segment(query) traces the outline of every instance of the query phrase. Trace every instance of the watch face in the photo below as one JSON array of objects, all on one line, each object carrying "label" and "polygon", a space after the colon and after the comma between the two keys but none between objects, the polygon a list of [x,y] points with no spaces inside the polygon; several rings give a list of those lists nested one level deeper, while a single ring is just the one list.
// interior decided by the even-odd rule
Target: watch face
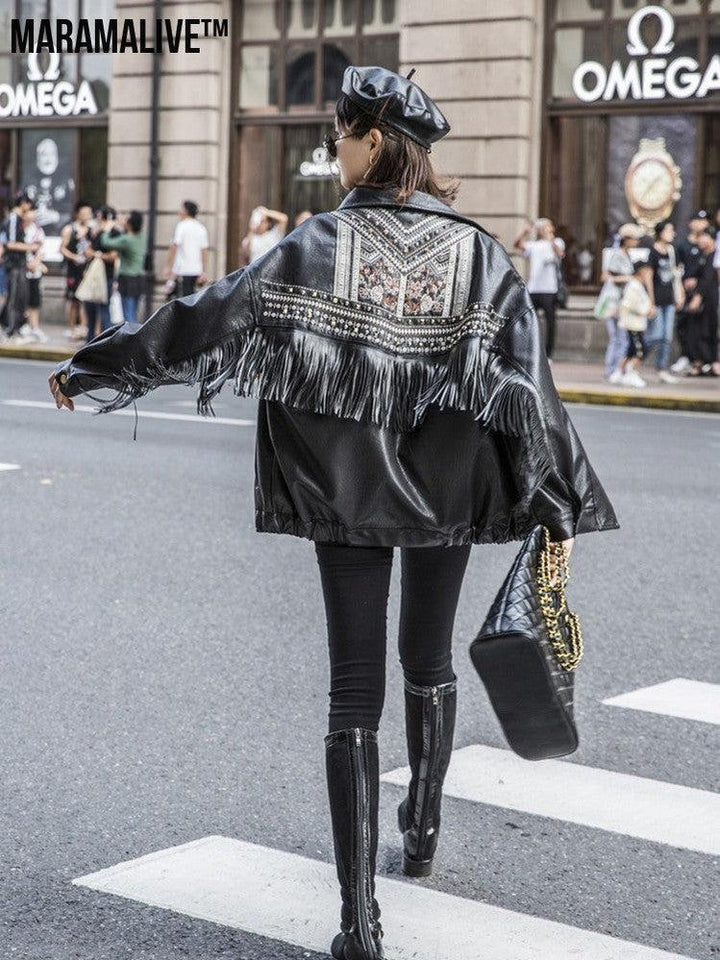
[{"label": "watch face", "polygon": [[651,210],[664,208],[672,200],[675,187],[672,173],[664,163],[657,159],[650,158],[639,163],[629,174],[628,191],[633,201],[640,207]]}]

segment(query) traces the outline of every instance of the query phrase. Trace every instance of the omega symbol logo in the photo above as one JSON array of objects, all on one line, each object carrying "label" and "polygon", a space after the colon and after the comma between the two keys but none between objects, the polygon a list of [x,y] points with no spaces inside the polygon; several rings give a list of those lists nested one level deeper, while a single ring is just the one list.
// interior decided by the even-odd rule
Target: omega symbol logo
[{"label": "omega symbol logo", "polygon": [[60,64],[61,58],[59,52],[53,52],[49,54],[49,62],[47,70],[43,73],[40,67],[38,52],[34,51],[28,54],[27,58],[28,68],[27,75],[29,81],[34,82],[43,80],[56,81],[60,76]]},{"label": "omega symbol logo", "polygon": [[[628,53],[633,56],[641,56],[648,53],[657,54],[668,54],[673,50],[674,20],[669,11],[662,7],[652,5],[640,9],[635,12],[628,22],[627,34],[629,42],[626,48]],[[650,50],[642,40],[640,34],[641,25],[644,19],[649,16],[656,16],[660,23],[660,36],[657,42]]]}]

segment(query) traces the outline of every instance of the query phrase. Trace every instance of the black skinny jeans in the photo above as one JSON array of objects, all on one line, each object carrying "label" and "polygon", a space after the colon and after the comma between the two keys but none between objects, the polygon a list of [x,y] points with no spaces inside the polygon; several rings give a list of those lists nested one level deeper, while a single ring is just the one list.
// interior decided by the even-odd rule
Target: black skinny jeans
[{"label": "black skinny jeans", "polygon": [[[330,688],[329,732],[350,727],[363,727],[377,731],[384,703],[386,668],[387,608],[394,547],[360,547],[315,542],[325,604],[330,661]],[[404,676],[413,683],[429,686],[454,680],[451,645],[454,620],[461,587],[471,548],[469,544],[460,546],[401,548],[401,606],[398,650]]]}]

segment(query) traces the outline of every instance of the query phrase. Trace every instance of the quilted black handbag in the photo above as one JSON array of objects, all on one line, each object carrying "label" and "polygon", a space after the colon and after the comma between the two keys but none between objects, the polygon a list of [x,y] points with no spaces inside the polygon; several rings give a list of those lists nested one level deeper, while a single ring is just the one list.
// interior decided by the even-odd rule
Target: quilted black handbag
[{"label": "quilted black handbag", "polygon": [[[533,760],[563,756],[574,752],[579,744],[573,713],[574,671],[582,655],[582,637],[577,616],[568,610],[565,595],[568,576],[567,560],[561,543],[551,543],[547,528],[538,525],[526,539],[490,609],[482,628],[470,646],[470,657],[484,685],[510,747],[524,759]],[[559,575],[551,582],[551,561],[554,556]]]}]

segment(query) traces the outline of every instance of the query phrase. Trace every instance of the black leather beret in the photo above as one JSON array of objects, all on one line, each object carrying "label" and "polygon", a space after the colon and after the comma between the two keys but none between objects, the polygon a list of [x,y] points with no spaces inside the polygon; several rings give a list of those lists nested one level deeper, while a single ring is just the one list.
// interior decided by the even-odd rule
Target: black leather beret
[{"label": "black leather beret", "polygon": [[418,86],[409,79],[379,66],[348,66],[344,72],[342,92],[364,111],[385,124],[417,142],[428,150],[434,142],[445,136],[451,130],[448,121],[433,100]]}]

